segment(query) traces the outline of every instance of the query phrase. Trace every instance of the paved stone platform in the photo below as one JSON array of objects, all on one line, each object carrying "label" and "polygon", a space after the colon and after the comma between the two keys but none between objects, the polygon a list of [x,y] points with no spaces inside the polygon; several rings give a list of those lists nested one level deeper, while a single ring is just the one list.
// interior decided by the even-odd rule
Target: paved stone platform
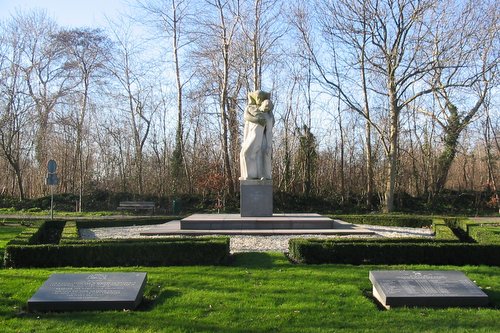
[{"label": "paved stone platform", "polygon": [[334,235],[373,235],[374,232],[352,224],[339,220],[335,220],[316,214],[275,214],[271,217],[242,217],[238,214],[194,214],[176,223],[168,223],[156,226],[146,231],[141,232],[140,235],[146,236],[161,235],[209,235],[213,234],[224,235],[288,235],[311,234]]}]

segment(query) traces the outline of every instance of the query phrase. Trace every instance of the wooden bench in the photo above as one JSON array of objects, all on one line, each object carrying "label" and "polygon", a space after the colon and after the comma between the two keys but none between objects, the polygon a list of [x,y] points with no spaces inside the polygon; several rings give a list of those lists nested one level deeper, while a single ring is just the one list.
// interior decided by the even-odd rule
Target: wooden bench
[{"label": "wooden bench", "polygon": [[117,210],[131,210],[135,211],[144,210],[148,210],[152,212],[150,213],[154,213],[155,208],[155,204],[154,202],[142,201],[122,201],[124,202],[120,202],[118,208],[117,206]]}]

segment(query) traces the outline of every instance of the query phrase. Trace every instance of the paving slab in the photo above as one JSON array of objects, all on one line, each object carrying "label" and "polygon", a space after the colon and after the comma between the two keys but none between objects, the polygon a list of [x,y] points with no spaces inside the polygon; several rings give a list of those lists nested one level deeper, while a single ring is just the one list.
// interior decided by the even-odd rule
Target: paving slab
[{"label": "paving slab", "polygon": [[146,284],[147,273],[141,272],[134,272],[132,273],[99,273],[85,274],[81,273],[71,274],[62,274],[56,273],[51,275],[38,290],[28,301],[28,310],[40,312],[51,311],[100,310],[122,310],[127,309],[132,310],[136,308],[142,300],[144,288]]},{"label": "paving slab", "polygon": [[471,307],[486,306],[488,303],[488,296],[467,277],[463,272],[457,271],[369,271],[369,278],[373,285],[373,296],[386,308],[407,306],[408,307],[422,306],[423,307]]}]

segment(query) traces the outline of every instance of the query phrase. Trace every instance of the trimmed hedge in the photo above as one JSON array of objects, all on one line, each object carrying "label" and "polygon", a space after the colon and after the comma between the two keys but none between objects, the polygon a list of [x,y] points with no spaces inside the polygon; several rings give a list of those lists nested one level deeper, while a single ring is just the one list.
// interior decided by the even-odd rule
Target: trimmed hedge
[{"label": "trimmed hedge", "polygon": [[[48,221],[37,223],[27,228],[6,245],[3,259],[5,267],[49,267],[72,266],[76,267],[137,266],[186,265],[213,265],[224,264],[229,257],[229,237],[194,237],[178,238],[82,240],[79,236],[79,226],[87,227],[109,225],[118,226],[138,224],[151,224],[151,219],[147,220],[104,221]],[[165,218],[157,222],[163,224]]]},{"label": "trimmed hedge", "polygon": [[382,225],[385,226],[410,227],[418,228],[423,227],[431,227],[433,223],[433,219],[430,217],[421,216],[399,215],[385,215],[369,214],[367,215],[342,215],[330,216],[331,218],[338,219],[351,223],[356,224]]},{"label": "trimmed hedge", "polygon": [[81,239],[80,238],[80,237],[76,222],[74,221],[67,221],[63,229],[61,234],[61,238],[59,243],[62,244],[69,243],[73,241]]},{"label": "trimmed hedge", "polygon": [[68,244],[16,245],[10,244],[6,245],[4,262],[6,267],[60,267],[64,266],[83,267],[136,266],[198,265],[217,265],[226,263],[229,256],[229,238],[223,237],[214,237],[210,238],[176,238],[148,240],[137,240],[92,242],[76,244]]},{"label": "trimmed hedge", "polygon": [[31,225],[24,230],[7,244],[26,244],[24,245],[33,244],[56,244],[59,242],[62,230],[65,224],[65,221],[46,221],[42,222],[36,222]]},{"label": "trimmed hedge", "polygon": [[484,244],[495,244],[500,245],[500,227],[484,227],[475,225],[473,226],[469,226],[468,232],[470,237],[474,239],[477,243]]},{"label": "trimmed hedge", "polygon": [[138,219],[134,218],[130,219],[96,219],[80,220],[76,221],[77,228],[88,228],[111,227],[115,227],[138,226],[145,225],[160,224],[174,220],[183,218],[179,216],[169,216],[165,217],[151,217]]},{"label": "trimmed hedge", "polygon": [[444,219],[434,219],[433,222],[433,228],[435,235],[435,239],[438,240],[459,241],[459,239],[455,233],[453,231],[448,225]]},{"label": "trimmed hedge", "polygon": [[450,265],[500,265],[500,246],[487,244],[481,244],[438,242],[417,243],[389,242],[385,243],[369,242],[334,242],[327,240],[301,239],[291,239],[289,245],[290,257],[299,263],[314,264],[336,263],[351,264],[415,264]]},{"label": "trimmed hedge", "polygon": [[[315,264],[331,263],[364,264],[428,264],[451,265],[493,265],[500,266],[500,228],[492,227],[485,227],[467,220],[446,218],[448,219],[434,219],[433,226],[436,236],[432,241],[426,238],[373,239],[290,239],[289,244],[289,254],[292,259],[300,263]],[[478,242],[461,242],[461,238],[468,240],[470,236]],[[464,230],[460,238],[456,234],[463,228],[468,231],[468,235]]]}]

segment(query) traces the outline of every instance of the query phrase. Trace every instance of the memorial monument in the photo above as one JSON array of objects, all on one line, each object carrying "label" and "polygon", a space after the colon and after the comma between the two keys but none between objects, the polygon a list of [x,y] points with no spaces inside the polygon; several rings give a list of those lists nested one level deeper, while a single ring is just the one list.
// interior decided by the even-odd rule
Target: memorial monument
[{"label": "memorial monument", "polygon": [[272,133],[274,124],[273,109],[273,104],[270,99],[270,93],[258,90],[248,94],[248,104],[245,109],[244,118],[244,129],[242,147],[240,154],[240,166],[241,170],[240,185],[240,213],[242,217],[264,217],[273,215],[273,204],[272,197],[273,193],[272,174]]},{"label": "memorial monument", "polygon": [[312,234],[369,234],[374,233],[348,223],[317,214],[284,213],[273,214],[272,150],[274,121],[273,110],[274,106],[271,100],[271,94],[264,91],[258,90],[249,93],[244,113],[244,127],[240,163],[241,172],[240,179],[240,214],[194,214],[183,219],[179,222],[180,230],[167,229],[152,230],[141,235],[202,234],[261,234],[265,235],[278,234],[301,234],[305,232]]}]

